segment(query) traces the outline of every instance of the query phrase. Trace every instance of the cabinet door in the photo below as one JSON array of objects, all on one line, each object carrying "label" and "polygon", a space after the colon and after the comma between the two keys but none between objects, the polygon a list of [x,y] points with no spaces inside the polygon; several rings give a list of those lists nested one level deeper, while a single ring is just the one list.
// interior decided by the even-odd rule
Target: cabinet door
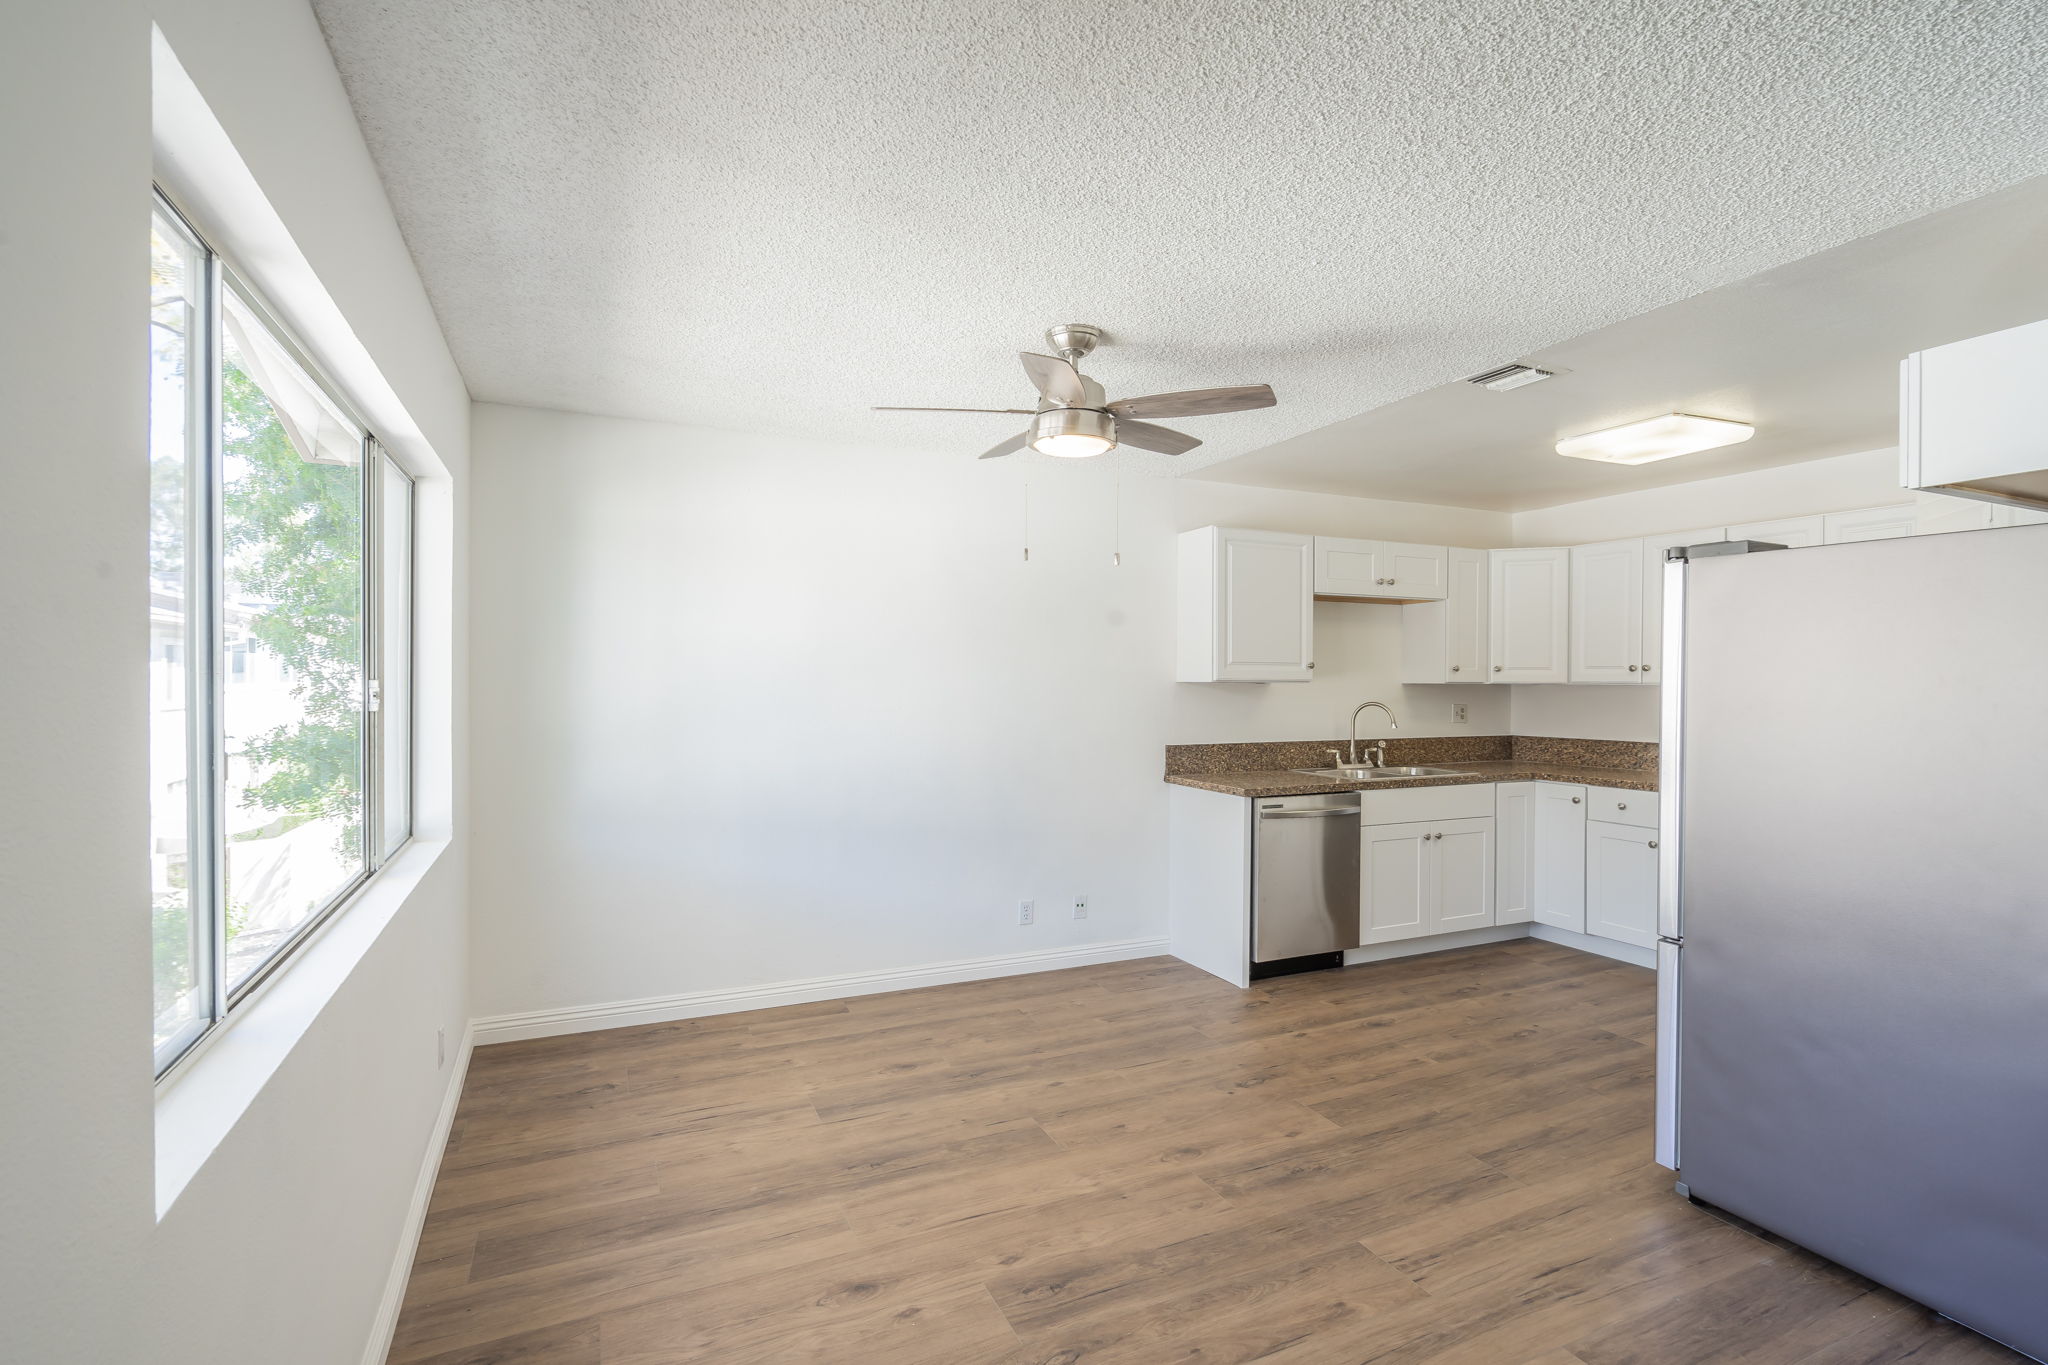
[{"label": "cabinet door", "polygon": [[1568,616],[1569,550],[1557,547],[1489,551],[1490,582],[1489,603],[1490,666],[1485,680],[1497,683],[1563,683],[1569,681],[1567,626]]},{"label": "cabinet door", "polygon": [[1795,548],[1807,547],[1822,544],[1824,540],[1824,524],[1822,515],[1811,516],[1725,527],[1726,539],[1731,541],[1752,540]]},{"label": "cabinet door", "polygon": [[1386,583],[1382,595],[1408,599],[1443,600],[1448,592],[1448,552],[1446,547],[1397,543],[1381,544],[1380,562],[1386,575]]},{"label": "cabinet door", "polygon": [[1575,546],[1570,549],[1570,682],[1577,683],[1640,684],[1643,680],[1643,546],[1639,539]]},{"label": "cabinet door", "polygon": [[1446,595],[1443,599],[1402,606],[1402,649],[1400,680],[1404,683],[1473,683],[1485,681],[1488,644],[1488,552],[1451,546],[1445,552]]},{"label": "cabinet door", "polygon": [[1538,783],[1532,807],[1530,915],[1535,921],[1578,932],[1586,930],[1586,848],[1587,808],[1585,788],[1568,784]]},{"label": "cabinet door", "polygon": [[1429,837],[1434,827],[1421,824],[1366,825],[1362,832],[1360,920],[1364,945],[1418,937],[1430,932],[1428,905],[1428,856],[1433,844]]},{"label": "cabinet door", "polygon": [[1311,537],[1277,533],[1221,529],[1217,573],[1217,681],[1309,681],[1312,661]]},{"label": "cabinet door", "polygon": [[1535,800],[1539,784],[1531,782],[1499,783],[1496,788],[1496,841],[1495,924],[1523,923],[1533,919],[1533,845]]},{"label": "cabinet door", "polygon": [[1389,596],[1388,580],[1389,574],[1381,543],[1376,541],[1316,536],[1314,540],[1314,593],[1335,596],[1380,597]]},{"label": "cabinet door", "polygon": [[1595,821],[1586,825],[1586,932],[1648,949],[1656,944],[1658,831],[1649,828]]},{"label": "cabinet door", "polygon": [[1643,599],[1642,672],[1645,683],[1656,683],[1661,676],[1663,597],[1667,548],[1717,542],[1726,538],[1721,527],[1689,532],[1669,533],[1645,538],[1641,543],[1643,547]]},{"label": "cabinet door", "polygon": [[1490,817],[1439,822],[1433,827],[1429,864],[1432,919],[1430,932],[1446,934],[1494,924],[1495,869],[1494,864],[1495,821]]},{"label": "cabinet door", "polygon": [[1488,620],[1488,557],[1485,551],[1449,548],[1447,573],[1448,587],[1448,680],[1454,682],[1480,682],[1486,680],[1489,643]]},{"label": "cabinet door", "polygon": [[1871,509],[1825,514],[1823,518],[1823,542],[1829,544],[1902,537],[1916,533],[1919,516],[1918,505],[1910,502]]}]

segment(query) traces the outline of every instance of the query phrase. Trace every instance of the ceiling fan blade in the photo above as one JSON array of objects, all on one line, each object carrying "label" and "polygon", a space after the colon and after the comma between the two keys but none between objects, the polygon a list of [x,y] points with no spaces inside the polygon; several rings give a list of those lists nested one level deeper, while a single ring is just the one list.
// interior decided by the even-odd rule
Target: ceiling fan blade
[{"label": "ceiling fan blade", "polygon": [[981,454],[978,459],[987,459],[1005,456],[1014,453],[1024,447],[1029,435],[1028,431],[1016,435],[1000,443]]},{"label": "ceiling fan blade", "polygon": [[1262,384],[1202,389],[1137,397],[1108,404],[1108,410],[1117,416],[1146,418],[1210,415],[1275,406],[1277,400],[1270,386]]},{"label": "ceiling fan blade", "polygon": [[1176,455],[1187,452],[1202,444],[1200,439],[1163,427],[1127,418],[1119,418],[1115,426],[1118,443],[1169,455]]},{"label": "ceiling fan blade", "polygon": [[1081,377],[1070,362],[1062,358],[1027,352],[1019,354],[1023,365],[1034,386],[1043,397],[1069,405],[1083,405],[1087,398]]},{"label": "ceiling fan blade", "polygon": [[881,411],[917,411],[995,413],[1026,415],[1034,415],[1035,410],[1025,409],[990,409],[943,407],[883,406],[873,406],[870,410]]}]

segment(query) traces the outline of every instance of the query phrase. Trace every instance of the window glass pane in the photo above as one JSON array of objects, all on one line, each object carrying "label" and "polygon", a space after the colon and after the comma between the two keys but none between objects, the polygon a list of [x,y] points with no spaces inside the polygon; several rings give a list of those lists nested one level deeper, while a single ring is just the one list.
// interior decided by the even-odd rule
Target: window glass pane
[{"label": "window glass pane", "polygon": [[378,448],[379,492],[379,612],[380,654],[379,721],[381,758],[380,859],[394,851],[410,833],[412,718],[412,481]]},{"label": "window glass pane", "polygon": [[205,572],[205,554],[192,543],[196,491],[204,485],[204,461],[193,453],[204,416],[205,384],[197,382],[192,361],[205,355],[203,323],[207,274],[203,253],[179,225],[160,211],[153,215],[150,247],[149,400],[150,525],[149,530],[149,779],[151,898],[154,990],[154,1045],[162,1055],[212,1014],[208,953],[211,943],[203,893],[194,897],[193,801],[200,795],[193,781],[191,708],[196,677],[192,667],[197,576]]},{"label": "window glass pane", "polygon": [[221,348],[222,570],[221,708],[225,745],[225,976],[231,991],[362,873],[365,862],[363,787],[364,690],[363,435],[331,402],[232,289],[223,291]]}]

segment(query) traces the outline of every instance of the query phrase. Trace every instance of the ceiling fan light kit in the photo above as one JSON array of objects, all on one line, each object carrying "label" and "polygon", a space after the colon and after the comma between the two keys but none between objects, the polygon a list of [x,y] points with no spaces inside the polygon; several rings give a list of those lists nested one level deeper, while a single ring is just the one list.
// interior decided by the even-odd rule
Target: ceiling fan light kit
[{"label": "ceiling fan light kit", "polygon": [[1069,323],[1048,329],[1045,340],[1058,354],[1019,353],[1022,364],[1040,399],[1036,409],[990,409],[935,407],[877,407],[877,411],[951,411],[1033,415],[1031,428],[983,452],[981,459],[1004,457],[1027,447],[1040,453],[1061,458],[1086,458],[1105,454],[1121,445],[1176,456],[1201,445],[1200,439],[1138,419],[1158,417],[1203,416],[1275,406],[1276,399],[1270,387],[1263,384],[1224,387],[1151,395],[1109,403],[1101,384],[1081,373],[1076,365],[1102,342],[1102,329],[1089,324]]},{"label": "ceiling fan light kit", "polygon": [[1117,445],[1115,419],[1103,411],[1081,408],[1055,408],[1036,414],[1029,443],[1033,449],[1045,455],[1066,458],[1087,458],[1107,453]]},{"label": "ceiling fan light kit", "polygon": [[1755,433],[1753,424],[1682,413],[1673,413],[1562,439],[1554,447],[1559,455],[1623,465],[1638,465],[1745,441]]}]

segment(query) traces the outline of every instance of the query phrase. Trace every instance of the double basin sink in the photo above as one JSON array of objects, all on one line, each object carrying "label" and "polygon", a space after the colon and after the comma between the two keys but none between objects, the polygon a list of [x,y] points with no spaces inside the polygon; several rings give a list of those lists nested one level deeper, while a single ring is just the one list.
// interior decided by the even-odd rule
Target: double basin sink
[{"label": "double basin sink", "polygon": [[1460,775],[1466,775],[1452,769],[1415,766],[1380,766],[1382,767],[1352,769],[1332,768],[1291,770],[1300,774],[1335,780],[1354,781]]}]

